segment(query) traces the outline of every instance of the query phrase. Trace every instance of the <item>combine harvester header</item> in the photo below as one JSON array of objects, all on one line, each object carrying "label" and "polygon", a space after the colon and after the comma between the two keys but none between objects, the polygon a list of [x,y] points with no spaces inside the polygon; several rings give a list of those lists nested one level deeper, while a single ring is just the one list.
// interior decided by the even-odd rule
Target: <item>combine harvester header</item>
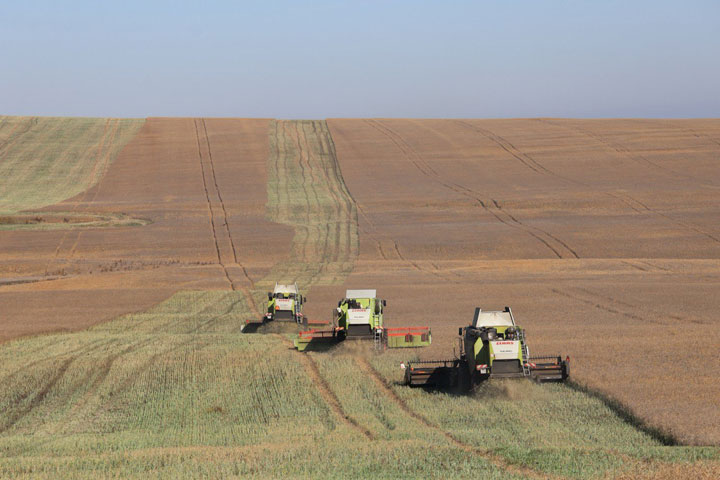
[{"label": "combine harvester header", "polygon": [[402,327],[388,328],[384,326],[383,319],[384,309],[387,305],[386,300],[377,298],[376,289],[366,290],[347,290],[344,298],[338,302],[338,306],[333,312],[333,328],[329,330],[320,330],[312,329],[301,332],[294,343],[296,348],[301,351],[338,343],[347,339],[364,339],[373,340],[376,349],[391,348],[423,347],[431,344],[431,332],[429,327]]},{"label": "combine harvester header", "polygon": [[531,357],[523,329],[517,325],[509,306],[502,311],[486,311],[476,308],[472,324],[459,329],[460,357],[455,359],[411,362],[401,365],[405,372],[405,383],[411,386],[415,386],[468,389],[481,382],[493,378],[530,378],[541,382],[548,381],[565,381],[569,375],[569,357],[563,360],[561,356],[541,356]]}]

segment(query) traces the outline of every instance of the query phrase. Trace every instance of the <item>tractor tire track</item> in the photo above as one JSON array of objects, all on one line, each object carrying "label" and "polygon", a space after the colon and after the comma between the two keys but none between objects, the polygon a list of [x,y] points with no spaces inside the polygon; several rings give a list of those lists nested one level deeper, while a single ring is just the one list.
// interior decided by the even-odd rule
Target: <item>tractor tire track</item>
[{"label": "tractor tire track", "polygon": [[661,266],[650,262],[645,260],[637,259],[632,259],[633,262],[626,260],[622,260],[621,263],[629,266],[634,269],[644,272],[649,273],[658,273],[658,271],[667,272],[672,272],[672,269]]},{"label": "tractor tire track", "polygon": [[[249,306],[255,316],[261,316],[250,289],[255,289],[255,284],[249,275],[245,265],[240,262],[238,258],[235,243],[230,230],[227,209],[218,184],[216,172],[209,135],[205,118],[201,119],[207,150],[212,183],[211,187],[219,203],[222,214],[222,222],[224,227],[224,231],[232,253],[232,261],[228,260],[223,260],[223,268],[233,290],[237,288],[235,282],[231,277],[227,265],[230,264],[240,269],[244,278],[244,282],[238,282],[240,290],[246,298]],[[213,235],[215,239],[218,255],[221,256],[219,245],[217,242],[217,235],[214,230]],[[209,202],[210,198],[206,187],[206,194]],[[217,222],[213,221],[213,229]],[[207,187],[204,176],[204,185]],[[212,213],[216,210],[210,209]]]},{"label": "tractor tire track", "polygon": [[[620,201],[636,212],[641,214],[648,213],[662,218],[672,223],[685,229],[691,230],[717,243],[720,243],[720,237],[708,232],[693,224],[680,221],[656,209],[652,208],[643,202],[626,193],[619,193],[603,192],[606,194]],[[559,128],[580,133],[600,143],[606,147],[612,149],[615,153],[624,157],[632,159],[638,162],[658,167],[660,169],[668,170],[667,168],[653,162],[642,156],[638,156],[641,160],[635,159],[635,154],[625,147],[617,147],[613,144],[608,142],[602,137],[578,127],[568,127],[546,119],[534,119],[537,121]],[[692,181],[699,182],[697,178],[682,174],[670,169],[669,171],[675,175],[685,176],[694,180]],[[583,182],[567,179],[579,185],[590,188],[590,185]],[[548,170],[552,174],[561,178],[567,178],[558,175]],[[710,185],[717,188],[718,186],[712,184]]]},{"label": "tractor tire track", "polygon": [[681,221],[674,218],[669,215],[651,207],[644,203],[626,194],[623,195],[639,206],[639,211],[644,211],[665,219],[674,224],[684,229],[693,231],[711,240],[716,243],[720,243],[720,236],[708,232],[693,224]]},{"label": "tractor tire track", "polygon": [[652,268],[658,269],[665,272],[670,272],[673,270],[650,262],[645,260],[636,260],[639,262],[648,266]]},{"label": "tractor tire track", "polygon": [[358,230],[362,233],[367,234],[375,242],[378,252],[383,260],[389,260],[388,256],[387,256],[382,247],[382,243],[375,234],[379,231],[376,226],[369,216],[364,210],[360,204],[356,204],[359,213],[371,228],[367,229],[361,229],[358,220]]},{"label": "tractor tire track", "polygon": [[254,282],[249,276],[245,266],[239,262],[237,255],[237,251],[234,240],[230,231],[229,222],[227,211],[217,180],[215,166],[207,128],[205,119],[202,119],[203,128],[207,147],[209,163],[216,194],[220,204],[223,214],[223,223],[229,242],[230,242],[234,264],[240,267],[247,282],[250,286],[250,288],[254,288]]},{"label": "tractor tire track", "polygon": [[711,143],[715,145],[720,146],[720,141],[716,139],[710,135],[704,133],[698,132],[698,131],[688,127],[682,127],[678,125],[671,123],[667,122],[663,122],[663,124],[668,126],[671,128],[678,130],[683,131],[692,135],[697,138],[700,138],[706,140]]},{"label": "tractor tire track", "polygon": [[[422,167],[420,161],[413,160],[412,157],[422,160],[420,155],[405,142],[400,135],[375,120],[367,120],[367,123],[388,138],[420,172],[431,180],[452,191],[470,199],[497,220],[506,225],[523,231],[538,241],[546,247],[558,258],[564,258],[559,249],[565,248],[574,258],[579,258],[577,252],[555,236],[538,227],[531,227],[520,221],[506,210],[492,208],[499,203],[492,199],[492,203],[484,201],[477,192],[457,183],[449,183],[440,177],[435,171],[430,169],[424,161]],[[551,241],[557,241],[561,246],[557,248],[551,245]],[[533,170],[540,173],[536,166]],[[542,237],[547,235],[548,239]]]},{"label": "tractor tire track", "polygon": [[34,409],[41,404],[47,395],[58,382],[63,377],[75,358],[70,358],[63,361],[55,374],[46,382],[44,386],[35,392],[28,392],[17,399],[17,403],[24,401],[33,393],[34,395],[28,404],[11,415],[8,416],[0,427],[0,433],[4,433],[11,428],[30,413]]},{"label": "tractor tire track", "polygon": [[620,263],[622,263],[629,266],[634,269],[644,272],[648,272],[649,271],[648,269],[638,265],[636,265],[627,261],[624,260]]},{"label": "tractor tire track", "polygon": [[577,126],[566,126],[548,119],[538,118],[534,121],[536,121],[578,133],[590,138],[603,145],[612,151],[617,155],[635,162],[649,166],[672,177],[670,178],[683,177],[692,180],[693,182],[702,184],[709,187],[718,188],[719,186],[690,175],[659,164],[638,153],[634,152],[627,147],[621,144],[613,142],[604,136],[582,128]]},{"label": "tractor tire track", "polygon": [[670,323],[660,321],[611,307],[597,301],[585,299],[577,295],[574,295],[566,291],[562,291],[556,288],[549,289],[556,294],[579,302],[593,307],[600,310],[627,318],[638,322],[649,323],[666,326],[670,325]]},{"label": "tractor tire track", "polygon": [[466,452],[480,456],[494,466],[506,472],[529,478],[537,479],[562,478],[533,470],[529,468],[509,463],[503,457],[488,450],[479,448],[463,441],[448,431],[433,423],[423,416],[412,409],[392,388],[387,381],[370,363],[367,359],[359,357],[355,360],[360,369],[374,381],[380,391],[403,412],[426,428],[443,436],[452,444]]},{"label": "tractor tire track", "polygon": [[502,212],[506,215],[506,218],[501,216],[498,212],[502,211],[498,207],[498,203],[495,199],[491,199],[492,204],[496,209],[492,208],[491,204],[486,202],[474,194],[474,192],[459,185],[455,184],[458,188],[464,189],[466,193],[455,190],[473,200],[483,209],[494,217],[495,219],[509,227],[518,229],[526,233],[537,240],[550,250],[551,250],[556,257],[560,259],[564,258],[558,249],[552,246],[549,241],[543,238],[538,234],[532,231],[523,223],[519,221],[514,217],[506,212]]},{"label": "tractor tire track", "polygon": [[194,124],[198,151],[198,157],[200,164],[204,191],[208,208],[212,236],[216,254],[217,262],[221,267],[224,273],[224,275],[231,289],[235,292],[236,288],[231,279],[227,269],[221,257],[220,248],[216,231],[215,217],[205,175],[205,166],[202,153],[200,139],[200,135],[198,127],[197,120],[193,120]]},{"label": "tractor tire track", "polygon": [[30,414],[43,403],[45,399],[50,392],[65,375],[68,370],[74,362],[91,352],[104,348],[107,344],[103,342],[99,341],[87,345],[78,349],[72,354],[65,354],[61,356],[70,356],[60,362],[57,370],[43,386],[38,390],[29,391],[19,396],[13,403],[18,404],[29,399],[28,404],[14,412],[13,414],[4,416],[2,425],[0,423],[0,433],[4,433]]},{"label": "tractor tire track", "polygon": [[[605,295],[599,293],[583,287],[574,287],[575,290],[583,293],[591,297],[599,298],[624,307],[636,310],[640,308],[636,305]],[[699,324],[703,324],[708,323],[696,318],[691,318],[673,314],[669,314],[666,312],[659,312],[643,307],[651,313],[660,317],[666,317],[676,321],[689,322]]]},{"label": "tractor tire track", "polygon": [[452,283],[459,284],[461,283],[458,279],[454,278],[448,278],[443,275],[437,271],[440,269],[428,269],[423,267],[416,262],[412,260],[405,257],[401,252],[399,245],[397,241],[393,240],[393,248],[399,259],[409,264],[416,270],[424,273],[428,273],[444,281],[449,281]]},{"label": "tractor tire track", "polygon": [[179,351],[187,347],[196,340],[196,336],[190,336],[188,339],[160,352],[156,352],[134,370],[134,375],[128,375],[122,382],[114,384],[111,391],[113,395],[126,390],[136,381],[140,378],[140,374],[149,370],[158,363],[159,360],[171,353]]},{"label": "tractor tire track", "polygon": [[[523,225],[528,228],[538,231],[554,240],[561,245],[572,254],[575,258],[579,259],[580,257],[576,251],[565,242],[561,239],[545,230],[535,226],[525,224],[519,220],[514,216],[510,213],[506,212],[505,213],[510,219],[518,224]],[[492,199],[493,203],[498,210],[502,210],[502,208],[497,200]]]},{"label": "tractor tire track", "polygon": [[[344,410],[340,401],[320,372],[319,368],[311,355],[304,354],[294,356],[299,359],[299,361],[317,389],[321,397],[335,415],[345,424],[363,435],[370,440],[374,440],[375,436],[366,428],[362,426]],[[295,348],[288,340],[277,334],[275,334],[290,350]]]},{"label": "tractor tire track", "polygon": [[[496,143],[526,166],[537,173],[543,175],[549,175],[559,179],[569,185],[581,186],[585,188],[593,188],[590,184],[558,174],[558,173],[546,167],[536,160],[518,149],[511,143],[505,139],[487,130],[476,127],[468,122],[458,121],[462,125],[464,125],[473,130],[477,131]],[[624,204],[637,213],[644,213],[640,210],[626,199],[610,192],[601,192],[606,195]],[[530,165],[536,165],[535,169]]]},{"label": "tractor tire track", "polygon": [[[27,363],[15,370],[0,379],[0,385],[7,384],[13,379],[22,373],[31,370],[39,365],[49,362],[53,362],[63,357],[76,354],[103,343],[100,339],[64,352],[42,357],[41,359]],[[33,356],[37,352],[32,352],[29,356]]]},{"label": "tractor tire track", "polygon": [[[209,135],[205,119],[193,119],[204,190],[209,212],[212,234],[217,260],[231,289],[235,291],[240,290],[246,298],[253,315],[260,316],[260,314],[250,289],[254,287],[254,283],[250,278],[244,265],[239,262],[234,240],[230,231],[227,209],[218,184],[216,172]],[[244,281],[235,281],[229,267],[234,267],[240,270],[244,278]],[[207,155],[203,155],[203,144],[204,144]],[[221,249],[221,239],[223,239],[224,245]],[[200,140],[203,135],[204,141]]]},{"label": "tractor tire track", "polygon": [[152,339],[146,339],[127,346],[122,350],[105,357],[95,370],[90,373],[95,373],[94,378],[90,381],[87,389],[80,399],[76,401],[64,416],[65,420],[64,425],[68,425],[78,414],[82,409],[86,407],[89,403],[97,394],[101,386],[108,378],[113,365],[122,357],[137,351],[141,348],[152,343]]},{"label": "tractor tire track", "polygon": [[[186,333],[190,334],[210,332],[209,328],[220,318],[231,313],[235,307],[244,301],[249,305],[249,299],[248,301],[243,294],[243,298],[233,301],[228,304],[223,312],[213,315],[210,319],[200,323],[192,329],[191,329]],[[206,314],[206,312],[215,305],[210,304],[200,312],[198,312],[195,316]]]},{"label": "tractor tire track", "polygon": [[[285,122],[275,122],[276,154],[276,172],[292,172],[292,160],[301,155],[299,143],[297,141],[297,135],[292,135],[289,130],[290,123]],[[305,217],[304,227],[300,228],[295,222],[291,223],[296,230],[296,236],[300,235],[302,242],[297,242],[293,239],[293,247],[298,255],[306,259],[310,257],[309,247],[310,237],[310,232],[308,228],[310,221],[309,205],[304,213]],[[297,166],[299,170],[300,187],[303,192],[303,197],[309,201],[310,197],[308,190],[306,175],[306,166],[302,161],[298,161]],[[284,182],[285,193],[281,196],[288,200],[288,205],[294,194],[290,191],[291,185],[289,182]],[[283,207],[279,201],[278,208],[277,217],[292,219],[292,213],[281,210]],[[279,159],[282,159],[282,169],[280,167]],[[283,145],[282,151],[280,147],[281,140]],[[288,148],[290,144],[294,147],[292,149]],[[278,131],[282,128],[282,132]]]},{"label": "tractor tire track", "polygon": [[486,129],[477,126],[462,120],[456,120],[456,123],[464,126],[469,129],[479,133],[490,140],[511,156],[520,162],[522,165],[536,173],[551,175],[570,183],[576,182],[560,175],[548,169],[538,161],[521,151],[506,139]]}]

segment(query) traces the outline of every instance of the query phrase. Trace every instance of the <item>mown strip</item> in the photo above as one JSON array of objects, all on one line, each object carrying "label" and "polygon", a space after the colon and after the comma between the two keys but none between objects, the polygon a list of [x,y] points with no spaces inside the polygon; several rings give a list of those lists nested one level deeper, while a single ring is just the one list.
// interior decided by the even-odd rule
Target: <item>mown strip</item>
[{"label": "mown strip", "polygon": [[289,261],[276,265],[266,279],[257,284],[267,287],[276,280],[295,281],[305,290],[314,285],[327,285],[340,284],[352,270],[358,251],[358,231],[357,208],[343,180],[328,127],[324,121],[276,121],[271,124],[270,133],[271,155],[269,161],[268,199],[267,210],[269,220],[292,226],[295,230]]}]

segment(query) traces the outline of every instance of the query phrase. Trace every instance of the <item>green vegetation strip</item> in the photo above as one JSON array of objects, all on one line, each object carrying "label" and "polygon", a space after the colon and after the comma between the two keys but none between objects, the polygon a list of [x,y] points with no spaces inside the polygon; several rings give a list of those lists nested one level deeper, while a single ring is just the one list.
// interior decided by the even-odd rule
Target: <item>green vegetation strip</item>
[{"label": "green vegetation strip", "polygon": [[138,131],[145,121],[140,119],[65,118],[41,117],[13,117],[1,116],[0,122],[0,214],[11,214],[24,210],[35,209],[54,204],[83,192],[95,184],[103,175],[122,148]]},{"label": "green vegetation strip", "polygon": [[314,285],[340,285],[351,271],[358,252],[357,208],[343,180],[336,157],[334,145],[325,121],[276,121],[271,124],[267,216],[271,221],[292,226],[295,231],[289,261],[276,265],[264,281],[258,282],[259,286],[272,287],[275,281],[297,281],[301,288],[308,289]]}]

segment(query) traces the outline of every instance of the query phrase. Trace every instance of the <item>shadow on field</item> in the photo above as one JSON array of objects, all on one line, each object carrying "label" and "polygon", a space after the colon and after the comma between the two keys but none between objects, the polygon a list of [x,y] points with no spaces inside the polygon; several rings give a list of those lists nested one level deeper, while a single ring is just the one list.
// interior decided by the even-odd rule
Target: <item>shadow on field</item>
[{"label": "shadow on field", "polygon": [[407,387],[423,391],[427,393],[441,393],[455,397],[466,397],[475,399],[480,401],[492,399],[511,400],[518,400],[526,398],[531,394],[531,390],[535,384],[531,383],[524,379],[493,379],[478,384],[471,387],[467,385],[463,386],[459,384],[452,385],[410,386],[404,381],[394,381],[394,385]]},{"label": "shadow on field", "polygon": [[674,435],[657,427],[649,425],[643,420],[634,414],[629,407],[612,397],[599,391],[570,380],[564,384],[569,388],[573,390],[584,394],[600,401],[611,410],[622,420],[636,429],[646,434],[662,444],[666,446],[681,446],[682,444]]},{"label": "shadow on field", "polygon": [[[437,393],[441,392],[447,395],[470,397],[479,401],[500,399],[512,401],[525,399],[541,394],[542,390],[536,390],[537,383],[516,379],[498,379],[484,382],[468,390],[461,389],[456,386],[452,387],[435,386],[429,387],[411,387],[429,393]],[[614,398],[590,387],[568,380],[560,385],[571,390],[582,394],[601,402],[608,408],[621,420],[635,429],[647,435],[664,446],[680,446],[684,445],[674,435],[658,427],[650,425],[632,412],[630,408]],[[397,381],[393,384],[400,386],[408,386],[404,381]]]},{"label": "shadow on field", "polygon": [[331,342],[311,342],[305,346],[304,352],[313,352],[333,354],[341,353],[343,349],[343,342]]},{"label": "shadow on field", "polygon": [[303,328],[294,322],[288,322],[268,321],[266,322],[249,323],[244,326],[242,333],[244,334],[296,334]]}]

